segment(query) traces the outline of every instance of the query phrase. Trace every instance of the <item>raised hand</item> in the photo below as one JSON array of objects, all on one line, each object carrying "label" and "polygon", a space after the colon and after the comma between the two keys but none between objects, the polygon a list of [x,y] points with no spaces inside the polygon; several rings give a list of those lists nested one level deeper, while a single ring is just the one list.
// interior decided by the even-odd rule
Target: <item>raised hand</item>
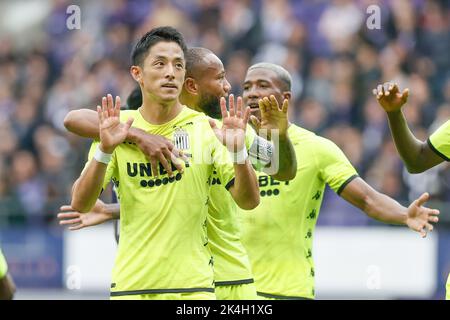
[{"label": "raised hand", "polygon": [[109,93],[107,96],[102,98],[102,106],[97,106],[97,111],[99,119],[99,124],[100,146],[101,150],[106,153],[112,153],[116,146],[124,142],[128,134],[129,129],[133,122],[133,118],[129,118],[127,122],[124,124],[120,122],[120,97],[116,96],[115,104],[114,106],[112,97]]},{"label": "raised hand", "polygon": [[60,208],[60,211],[57,216],[60,225],[69,225],[68,229],[72,231],[77,230],[88,227],[97,225],[113,219],[111,214],[105,212],[105,205],[102,201],[98,199],[95,205],[91,211],[86,213],[81,213],[73,210],[73,208],[69,205],[65,205]]},{"label": "raised hand", "polygon": [[407,210],[407,219],[406,223],[410,229],[419,232],[422,237],[426,237],[427,231],[431,232],[433,230],[433,226],[431,222],[435,223],[439,221],[438,220],[439,210],[431,209],[422,206],[425,202],[429,200],[429,193],[424,193],[409,206]]},{"label": "raised hand", "polygon": [[405,89],[401,94],[397,84],[388,82],[387,82],[382,85],[378,85],[376,89],[373,89],[373,93],[376,97],[377,101],[386,112],[392,112],[399,111],[401,108],[407,101],[409,94],[409,89]]},{"label": "raised hand", "polygon": [[261,115],[261,122],[255,116],[251,116],[251,120],[257,132],[261,129],[265,129],[269,134],[273,130],[279,130],[279,136],[286,136],[288,127],[288,115],[289,99],[284,99],[283,103],[280,110],[278,102],[273,94],[269,97],[265,97],[258,101]]},{"label": "raised hand", "polygon": [[216,136],[223,145],[231,152],[241,152],[245,147],[245,133],[250,113],[250,107],[243,108],[243,102],[241,97],[237,97],[236,108],[235,105],[234,95],[229,95],[229,112],[227,111],[226,104],[226,100],[223,96],[220,100],[220,104],[222,116],[222,127],[218,129],[216,122],[211,118],[209,122]]}]

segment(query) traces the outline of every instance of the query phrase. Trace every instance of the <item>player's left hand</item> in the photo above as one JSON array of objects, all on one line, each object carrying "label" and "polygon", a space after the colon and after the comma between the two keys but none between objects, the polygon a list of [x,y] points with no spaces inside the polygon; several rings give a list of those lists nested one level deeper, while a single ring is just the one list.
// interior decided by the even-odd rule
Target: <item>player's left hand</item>
[{"label": "player's left hand", "polygon": [[427,233],[433,231],[433,225],[430,223],[437,223],[438,221],[439,210],[434,209],[430,209],[422,206],[425,202],[429,200],[429,193],[424,193],[410,205],[407,210],[407,218],[406,223],[410,229],[419,232],[422,237],[426,237]]},{"label": "player's left hand", "polygon": [[261,117],[261,122],[255,116],[251,116],[251,120],[257,132],[261,129],[267,130],[268,135],[273,130],[278,130],[280,137],[284,137],[287,135],[288,123],[288,116],[289,100],[285,98],[282,105],[280,109],[279,104],[274,95],[270,95],[270,97],[265,97],[258,101]]},{"label": "player's left hand", "polygon": [[234,153],[239,152],[245,148],[245,134],[250,112],[250,107],[243,109],[243,102],[241,97],[237,97],[236,108],[235,105],[234,95],[229,95],[229,113],[227,110],[225,97],[220,98],[220,103],[222,115],[222,127],[219,129],[216,123],[213,119],[208,120],[216,136],[223,145],[226,146],[229,151]]}]

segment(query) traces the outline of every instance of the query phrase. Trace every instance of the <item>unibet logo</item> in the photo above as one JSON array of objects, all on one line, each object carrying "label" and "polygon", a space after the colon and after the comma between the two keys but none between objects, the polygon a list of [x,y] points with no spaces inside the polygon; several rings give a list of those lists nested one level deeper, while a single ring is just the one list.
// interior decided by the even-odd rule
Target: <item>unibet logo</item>
[{"label": "unibet logo", "polygon": [[275,189],[271,190],[262,190],[261,189],[260,194],[262,197],[266,196],[270,196],[275,195],[275,196],[279,195],[280,192],[279,189]]},{"label": "unibet logo", "polygon": [[[160,177],[152,179],[146,179],[145,178],[154,176],[152,170],[150,163],[133,163],[127,162],[127,174],[131,177],[135,177],[139,175],[139,177],[144,178],[140,182],[141,187],[157,187],[162,185],[166,185],[173,182],[182,180],[183,175],[179,172],[173,177]],[[159,164],[159,176],[167,175],[167,172],[161,164]],[[173,172],[176,172],[177,170],[175,166],[171,164]],[[185,167],[189,167],[189,165],[186,161]]]},{"label": "unibet logo", "polygon": [[[289,185],[289,181],[278,181],[271,177],[264,175],[262,175],[258,177],[258,179],[259,187],[262,188],[270,186],[278,186],[284,183],[285,185]],[[261,190],[259,194],[263,197],[268,196],[276,196],[280,194],[280,190],[279,188],[275,188],[273,189],[265,190]]]}]

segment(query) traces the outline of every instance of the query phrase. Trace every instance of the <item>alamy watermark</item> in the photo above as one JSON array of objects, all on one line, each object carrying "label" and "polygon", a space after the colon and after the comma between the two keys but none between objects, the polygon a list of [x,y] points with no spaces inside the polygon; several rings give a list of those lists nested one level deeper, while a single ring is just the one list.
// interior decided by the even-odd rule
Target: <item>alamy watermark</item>
[{"label": "alamy watermark", "polygon": [[71,5],[67,7],[66,12],[69,15],[66,20],[66,25],[67,29],[72,30],[80,30],[81,28],[81,10],[79,6],[75,5]]}]

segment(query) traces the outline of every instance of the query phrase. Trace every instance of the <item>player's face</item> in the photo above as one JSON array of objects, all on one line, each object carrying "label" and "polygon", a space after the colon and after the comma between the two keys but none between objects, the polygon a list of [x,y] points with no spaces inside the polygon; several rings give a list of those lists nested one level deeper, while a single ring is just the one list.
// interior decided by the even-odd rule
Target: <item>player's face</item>
[{"label": "player's face", "polygon": [[273,94],[281,107],[284,98],[281,81],[277,78],[277,74],[272,70],[261,68],[256,68],[247,72],[243,87],[243,101],[245,106],[250,106],[251,110],[251,114],[255,115],[259,119],[261,118],[259,108],[258,101]]},{"label": "player's face", "polygon": [[224,67],[222,62],[215,54],[209,54],[204,58],[205,62],[205,66],[204,70],[196,81],[198,85],[199,97],[199,108],[206,114],[214,118],[221,118],[221,113],[219,101],[220,101],[220,97],[227,97],[231,88],[231,84],[226,80]]},{"label": "player's face", "polygon": [[144,94],[150,95],[152,97],[157,101],[163,102],[170,102],[178,99],[181,92],[185,74],[185,65],[184,54],[180,46],[174,42],[161,41],[151,47],[150,51],[144,61],[142,71],[142,84],[144,88]]}]

